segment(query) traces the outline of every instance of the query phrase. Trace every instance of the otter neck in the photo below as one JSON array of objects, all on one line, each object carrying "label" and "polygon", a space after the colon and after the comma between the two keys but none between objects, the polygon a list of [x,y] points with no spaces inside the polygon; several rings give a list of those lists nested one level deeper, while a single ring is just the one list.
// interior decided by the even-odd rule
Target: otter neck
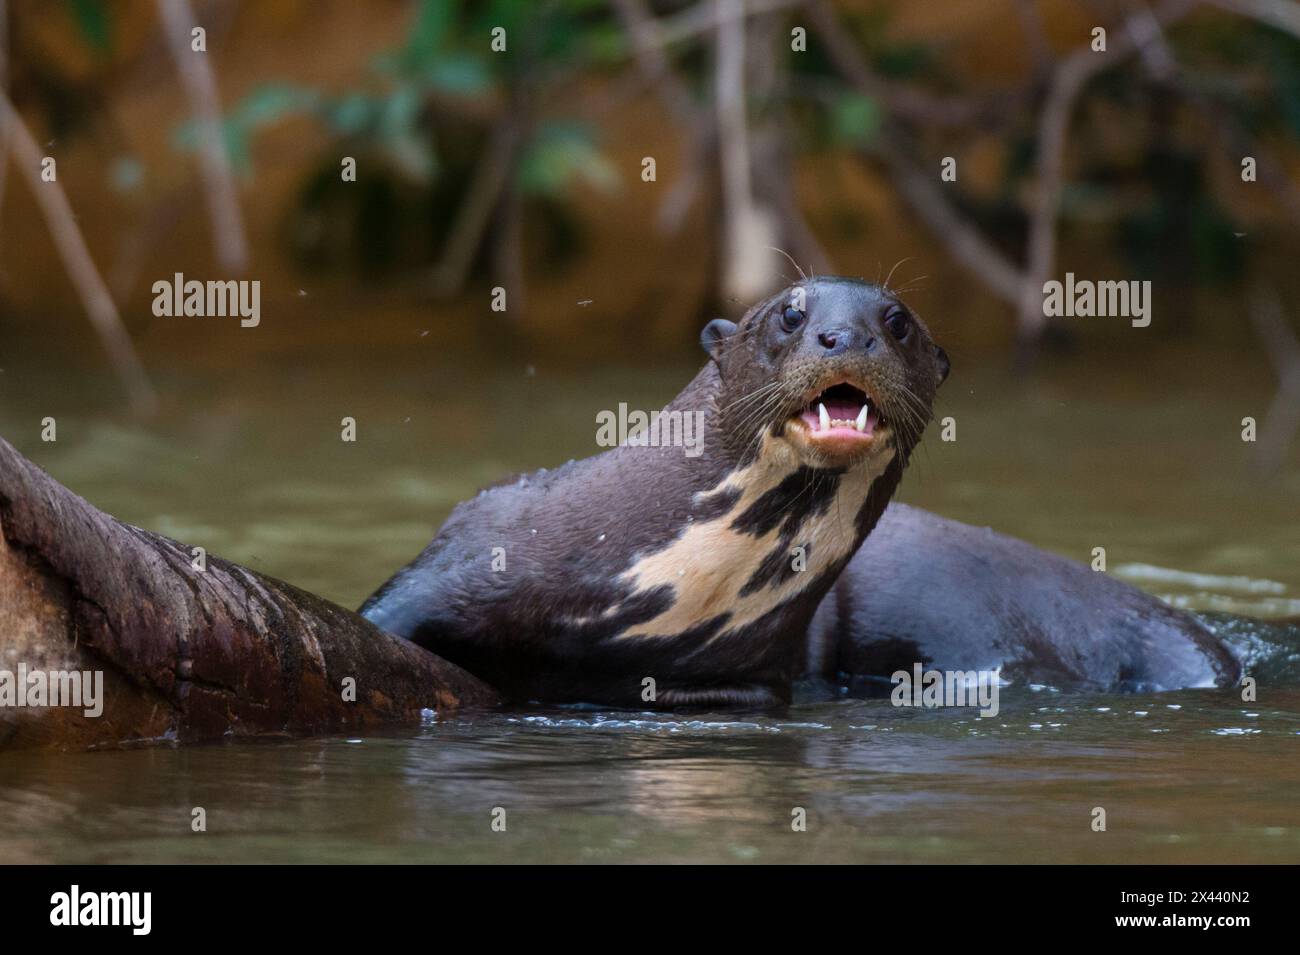
[{"label": "otter neck", "polygon": [[749,455],[718,431],[721,422],[717,405],[723,390],[715,369],[705,368],[668,408],[706,411],[706,438],[716,441],[706,452],[709,466],[701,468],[682,531],[664,547],[635,559],[622,576],[634,597],[668,586],[673,590],[673,602],[662,612],[621,632],[620,637],[650,637],[709,631],[711,639],[748,628],[793,602],[807,603],[809,614],[876,522],[902,473],[892,452],[850,469],[818,469],[804,464],[781,442],[767,434],[756,440],[755,452]]},{"label": "otter neck", "polygon": [[[666,407],[664,411],[703,412],[705,454],[696,460],[692,476],[697,491],[715,488],[726,475],[755,463],[763,448],[759,435],[764,429],[760,422],[752,422],[741,432],[747,415],[734,413],[748,406],[744,395],[729,395],[715,363],[711,361],[706,363],[686,387]],[[764,473],[765,468],[754,473]]]}]

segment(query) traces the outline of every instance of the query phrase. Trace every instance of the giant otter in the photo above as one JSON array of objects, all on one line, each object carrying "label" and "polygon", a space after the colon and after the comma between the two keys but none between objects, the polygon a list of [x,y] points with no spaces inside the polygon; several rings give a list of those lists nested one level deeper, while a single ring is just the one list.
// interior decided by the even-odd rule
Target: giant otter
[{"label": "giant otter", "polygon": [[803,666],[805,634],[815,610],[882,513],[929,418],[935,391],[948,373],[948,360],[919,319],[887,289],[846,278],[817,277],[788,288],[750,309],[738,324],[719,319],[706,326],[701,339],[711,360],[665,411],[702,414],[704,453],[693,457],[672,446],[627,446],[487,490],[458,506],[428,547],[365,602],[360,612],[374,623],[456,662],[514,699],[661,706],[763,705],[787,700]]},{"label": "giant otter", "polygon": [[978,528],[893,502],[818,609],[810,629],[808,673],[821,678],[888,676],[920,661],[928,670],[997,670],[1011,682],[1047,683],[1063,690],[1148,691],[1229,684],[1236,680],[1242,667],[1225,645],[1190,615],[1104,573],[985,528]]}]

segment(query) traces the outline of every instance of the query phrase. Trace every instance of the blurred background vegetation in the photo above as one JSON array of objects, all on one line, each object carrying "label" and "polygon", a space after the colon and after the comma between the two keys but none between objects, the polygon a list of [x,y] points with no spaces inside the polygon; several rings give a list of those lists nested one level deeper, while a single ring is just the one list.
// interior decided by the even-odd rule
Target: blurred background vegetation
[{"label": "blurred background vegetation", "polygon": [[[960,441],[926,440],[903,490],[906,500],[1085,560],[1100,540],[1120,562],[1272,581],[1268,608],[1141,578],[1188,606],[1294,616],[1300,576],[1294,517],[1300,486],[1300,322],[1300,4],[1287,0],[0,0],[0,435],[108,512],[354,604],[419,549],[451,506],[504,475],[595,453],[593,415],[622,403],[650,409],[671,398],[699,367],[698,329],[811,270],[886,280],[925,318],[954,361],[936,412],[960,421]],[[1152,325],[1135,330],[1125,318],[1042,319],[1042,283],[1065,276],[1153,282]],[[260,280],[262,322],[153,316],[151,286],[179,272],[194,279]],[[356,445],[338,440],[344,415],[360,422]],[[57,182],[40,181],[43,158],[57,160]],[[190,52],[194,25],[205,29],[206,53]],[[1242,441],[1245,418],[1259,421],[1258,442]],[[493,288],[507,289],[507,311],[491,310]],[[45,418],[58,419],[58,442],[43,441]],[[344,157],[356,159],[356,182],[341,178]]]},{"label": "blurred background vegetation", "polygon": [[[1120,342],[1136,351],[1183,338],[1263,351],[1252,313],[1263,287],[1279,302],[1296,301],[1294,262],[1300,218],[1300,8],[1289,0],[1122,2],[1087,0],[162,0],[6,0],[0,37],[0,82],[42,155],[53,156],[79,232],[146,371],[191,346],[150,313],[151,283],[164,277],[261,279],[264,322],[215,351],[332,347],[362,320],[367,341],[402,340],[416,327],[446,348],[489,346],[582,356],[684,351],[707,318],[732,312],[805,270],[891,279],[957,354],[1019,367]],[[45,214],[11,158],[0,191],[0,333],[11,348],[56,340],[69,357],[104,361]],[[1043,321],[1041,283],[1069,272],[1097,279],[1152,279],[1155,321],[1145,332],[1114,320]],[[164,15],[169,4],[176,20],[205,27],[207,53],[188,57]],[[507,289],[508,312],[490,311],[490,289]],[[341,180],[342,157],[356,158],[357,181]],[[1242,159],[1256,160],[1258,181],[1242,182]],[[956,182],[940,179],[943,158],[956,159]],[[504,28],[506,50],[492,50],[493,29]],[[642,179],[644,158],[656,160],[655,181]],[[1095,51],[1094,28],[1106,29],[1106,51]]]}]

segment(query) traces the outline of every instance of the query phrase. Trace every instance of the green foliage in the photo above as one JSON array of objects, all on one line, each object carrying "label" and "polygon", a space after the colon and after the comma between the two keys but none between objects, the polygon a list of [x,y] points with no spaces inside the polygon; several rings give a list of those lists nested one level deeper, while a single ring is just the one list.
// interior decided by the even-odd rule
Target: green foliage
[{"label": "green foliage", "polygon": [[836,141],[858,146],[866,145],[871,142],[882,121],[882,114],[879,104],[873,99],[857,93],[847,92],[837,97],[830,106],[831,131]]},{"label": "green foliage", "polygon": [[[398,48],[376,58],[372,70],[377,89],[356,90],[335,96],[275,83],[258,88],[223,118],[223,135],[237,169],[246,176],[252,172],[250,145],[258,130],[294,115],[311,115],[339,137],[355,139],[383,152],[398,170],[417,180],[430,180],[439,170],[434,131],[424,111],[429,96],[471,97],[502,94],[513,82],[528,85],[520,69],[543,70],[549,65],[567,65],[585,52],[609,59],[623,50],[622,35],[603,0],[573,0],[538,4],[529,0],[488,0],[481,2],[421,0],[409,33]],[[558,194],[580,180],[605,189],[614,183],[613,166],[601,155],[590,128],[573,122],[556,121],[542,124],[524,145],[516,175],[521,188],[533,194]],[[506,28],[508,44],[523,44],[523,56],[497,56],[488,46],[494,27]],[[182,128],[177,142],[193,149],[198,138],[193,122]]]},{"label": "green foliage", "polygon": [[1263,53],[1262,62],[1271,76],[1278,110],[1283,126],[1293,138],[1300,140],[1300,41],[1291,36],[1277,32],[1270,32]]},{"label": "green foliage", "polygon": [[1158,144],[1143,154],[1142,165],[1133,171],[1135,183],[1147,184],[1146,202],[1127,201],[1116,227],[1126,257],[1145,275],[1166,276],[1186,281],[1191,277],[1200,282],[1215,283],[1238,277],[1243,264],[1242,246],[1233,234],[1236,226],[1208,188],[1205,157],[1198,153]]},{"label": "green foliage", "polygon": [[890,37],[889,32],[892,10],[882,6],[873,8],[863,14],[845,14],[841,20],[860,45],[868,59],[879,73],[888,78],[913,80],[935,75],[940,65],[933,48],[919,43],[904,43]]},{"label": "green foliage", "polygon": [[[1251,133],[1281,131],[1300,141],[1300,40],[1288,33],[1248,20],[1208,21],[1208,24],[1180,31],[1173,40],[1176,56],[1184,67],[1183,80],[1223,103]],[[1271,95],[1259,95],[1264,89]]]},{"label": "green foliage", "polygon": [[[631,63],[630,41],[606,0],[418,0],[406,35],[396,47],[375,58],[359,87],[336,94],[275,83],[259,87],[222,117],[222,134],[238,171],[252,175],[252,146],[259,131],[293,116],[310,117],[338,140],[305,193],[303,214],[321,217],[331,203],[331,228],[346,232],[366,267],[377,267],[413,245],[393,234],[420,230],[420,249],[439,247],[492,136],[478,112],[455,110],[456,101],[507,103],[524,137],[516,153],[510,181],[528,203],[530,222],[553,250],[573,250],[581,243],[567,201],[575,188],[613,189],[619,179],[592,126],[555,112],[541,94],[582,75]],[[1065,222],[1106,221],[1108,233],[1143,271],[1158,272],[1192,260],[1197,280],[1235,275],[1241,259],[1230,216],[1211,197],[1204,156],[1175,152],[1170,92],[1134,63],[1104,73],[1084,91],[1072,145],[1085,167],[1066,188],[1061,209]],[[1300,140],[1300,41],[1259,24],[1203,27],[1194,22],[1171,34],[1183,81],[1220,100],[1250,131],[1281,130]],[[883,104],[853,88],[828,61],[823,44],[814,41],[801,53],[775,51],[788,73],[779,98],[750,104],[755,121],[788,107],[797,125],[796,149],[861,151],[875,146],[886,118]],[[1006,129],[1003,182],[991,195],[971,196],[956,188],[949,190],[958,209],[1011,255],[1021,254],[1025,238],[1024,187],[1035,171],[1034,114]],[[840,21],[877,74],[896,83],[938,90],[960,90],[933,42],[900,42],[893,34],[890,5],[873,3],[862,12],[839,12]],[[680,80],[704,102],[711,96],[713,47],[707,35],[664,51]],[[367,164],[367,184],[340,197],[336,187],[339,147],[384,160]],[[100,0],[68,0],[88,38],[108,37],[107,12]],[[1108,128],[1087,121],[1088,104],[1105,100]],[[1134,131],[1116,139],[1112,121],[1115,115],[1133,116]],[[506,29],[509,56],[490,50],[492,30]],[[194,149],[198,132],[191,122],[178,131],[177,142]],[[544,100],[544,119],[531,112]],[[1094,210],[1119,209],[1098,218]]]},{"label": "green foliage", "polygon": [[[550,75],[621,60],[627,53],[626,39],[605,0],[573,0],[537,3],[532,0],[421,0],[416,6],[409,31],[397,47],[374,58],[363,87],[333,94],[284,84],[267,84],[257,88],[222,118],[222,134],[235,167],[243,176],[253,175],[252,146],[259,131],[293,117],[309,117],[340,140],[304,187],[293,237],[303,258],[322,264],[346,251],[365,271],[379,270],[417,248],[426,256],[443,243],[442,232],[454,218],[489,137],[478,121],[443,117],[431,104],[459,99],[502,100],[531,95]],[[601,150],[593,127],[570,119],[554,118],[528,125],[512,171],[513,182],[537,214],[546,253],[557,261],[580,245],[576,223],[558,201],[579,185],[608,190],[617,183],[617,171]],[[382,158],[359,183],[338,191],[337,155],[341,149]],[[179,130],[176,139],[181,148],[195,149],[200,131],[192,121]],[[490,49],[493,28],[505,28],[510,56],[501,56]]]},{"label": "green foliage", "polygon": [[593,130],[588,125],[571,122],[551,122],[541,124],[522,154],[517,171],[517,183],[525,193],[544,196],[563,192],[576,183],[583,181],[602,190],[610,190],[618,181],[617,173],[610,161],[598,151]]},{"label": "green foliage", "polygon": [[88,44],[101,54],[107,53],[111,47],[112,35],[109,7],[101,0],[66,0],[71,15],[79,31]]},{"label": "green foliage", "polygon": [[467,95],[483,93],[493,86],[492,68],[488,62],[485,31],[477,44],[467,42],[468,38],[460,35],[457,13],[461,5],[447,0],[422,0],[411,32],[400,49],[376,58],[375,71],[386,77],[399,91],[412,93],[422,91]]},{"label": "green foliage", "polygon": [[[250,143],[253,136],[260,128],[280,122],[288,116],[314,110],[318,104],[318,97],[314,92],[285,85],[264,85],[255,90],[222,119],[221,128],[223,141],[235,170],[243,175],[251,172]],[[174,140],[179,149],[196,150],[201,144],[201,128],[198,120],[190,120],[177,130]]]}]

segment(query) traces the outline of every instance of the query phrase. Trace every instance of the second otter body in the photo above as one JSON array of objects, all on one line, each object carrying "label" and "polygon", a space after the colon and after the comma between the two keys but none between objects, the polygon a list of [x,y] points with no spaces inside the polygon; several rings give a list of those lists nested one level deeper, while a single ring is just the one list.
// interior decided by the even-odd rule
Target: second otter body
[{"label": "second otter body", "polygon": [[705,453],[694,458],[673,447],[628,446],[486,491],[457,508],[428,548],[367,601],[360,612],[379,626],[418,643],[475,673],[512,698],[636,705],[760,705],[789,699],[791,682],[803,672],[804,634],[819,603],[884,511],[928,418],[935,391],[947,373],[947,360],[919,320],[885,289],[848,279],[816,278],[785,290],[751,309],[738,324],[717,320],[707,327],[701,339],[712,359],[666,410],[702,415]]},{"label": "second otter body", "polygon": [[886,682],[895,671],[910,671],[916,662],[928,669],[963,671],[996,670],[1009,682],[1049,684],[1059,689],[1132,692],[1231,685],[1242,668],[1228,648],[1195,617],[1109,575],[987,528],[971,526],[895,502],[891,504],[817,611],[809,631],[808,674],[825,679],[873,677]]}]

